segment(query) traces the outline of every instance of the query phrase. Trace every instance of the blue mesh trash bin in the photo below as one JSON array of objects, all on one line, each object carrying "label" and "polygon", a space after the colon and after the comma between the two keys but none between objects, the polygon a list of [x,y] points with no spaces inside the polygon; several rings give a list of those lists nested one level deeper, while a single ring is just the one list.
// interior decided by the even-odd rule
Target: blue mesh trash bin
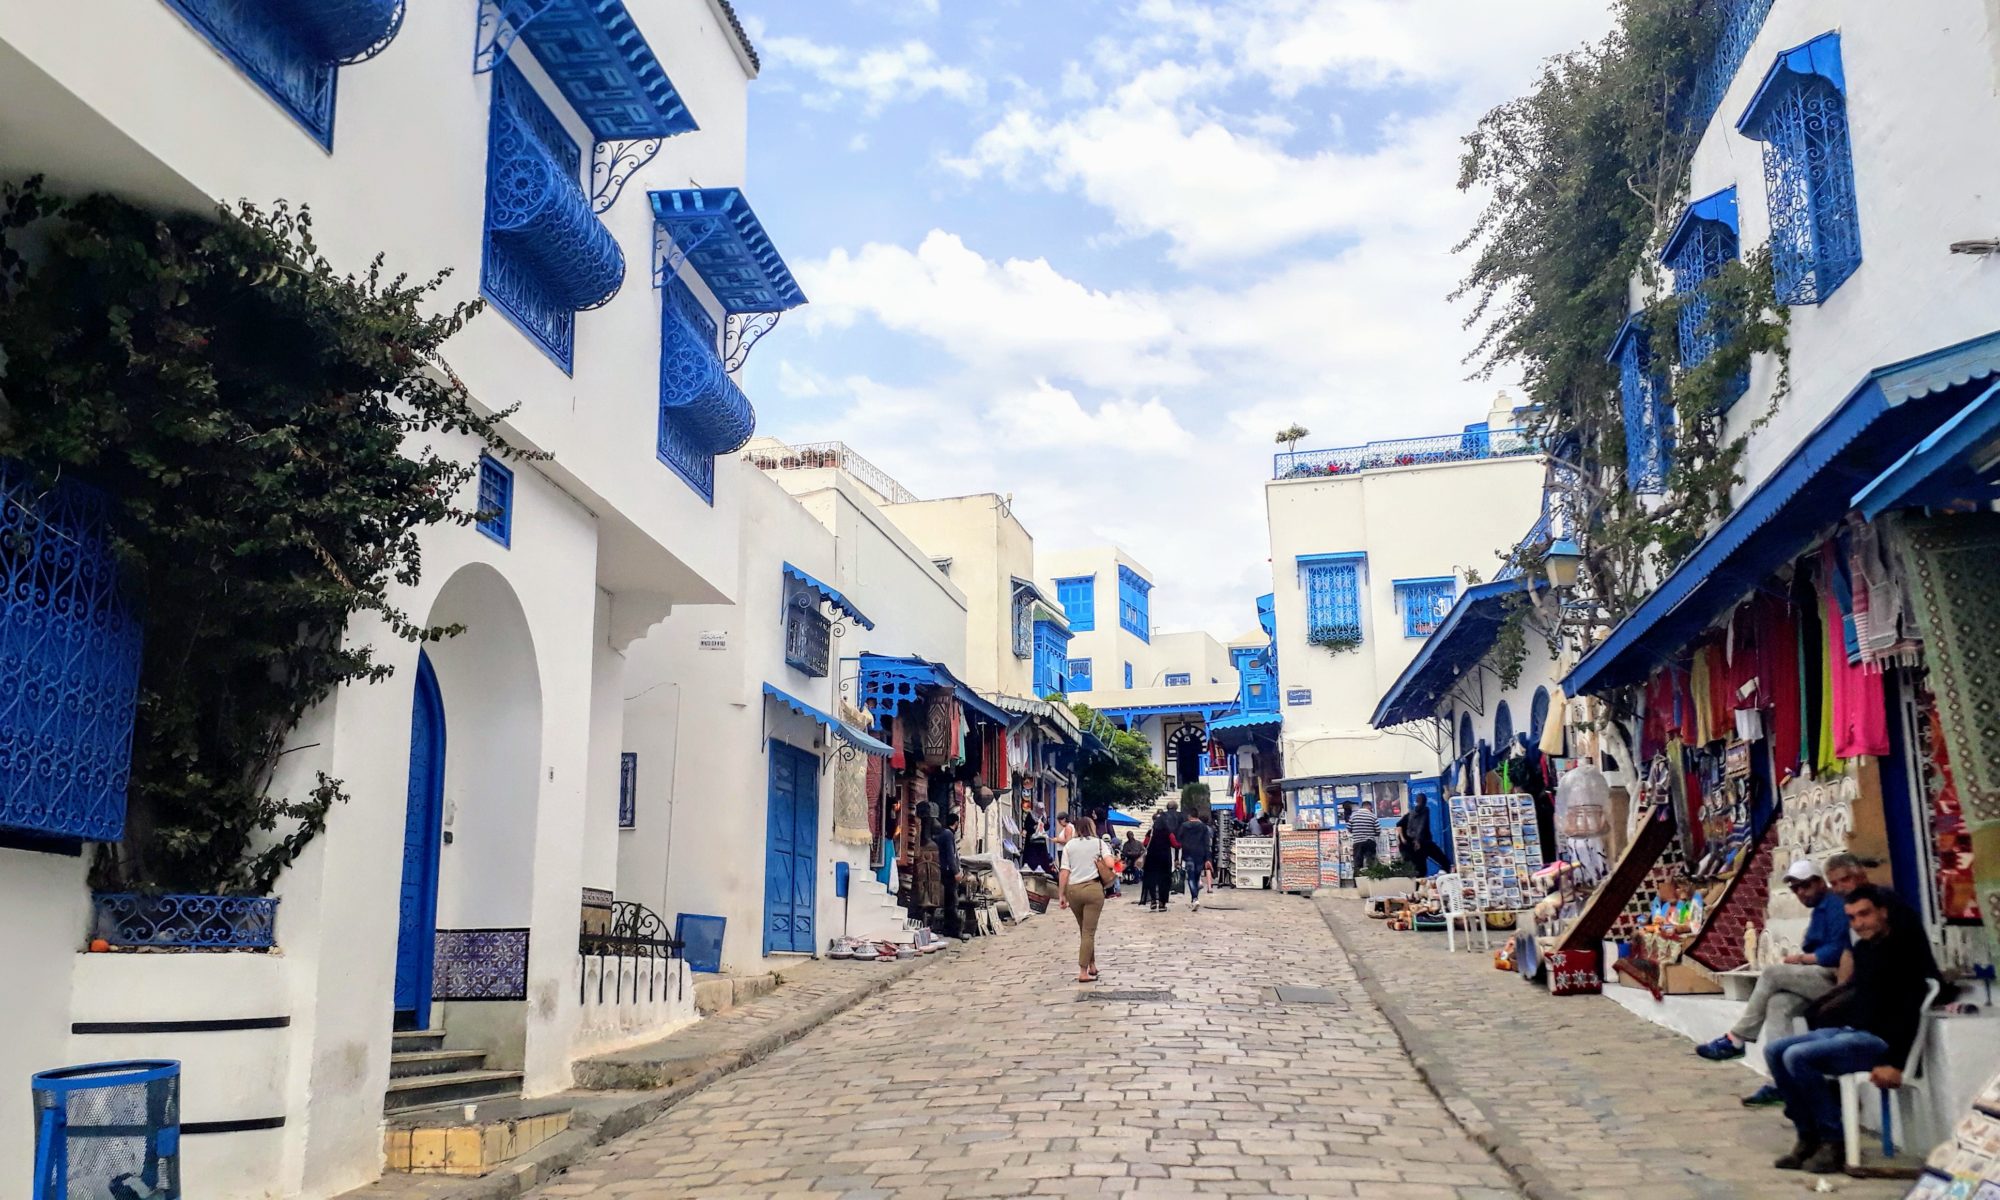
[{"label": "blue mesh trash bin", "polygon": [[676,939],[684,943],[683,953],[691,972],[719,973],[726,917],[683,913],[676,917]]},{"label": "blue mesh trash bin", "polygon": [[31,1078],[35,1127],[35,1175],[31,1200],[179,1200],[181,1194],[178,1164],[180,1063],[172,1061],[131,1061],[70,1067],[39,1073]]}]

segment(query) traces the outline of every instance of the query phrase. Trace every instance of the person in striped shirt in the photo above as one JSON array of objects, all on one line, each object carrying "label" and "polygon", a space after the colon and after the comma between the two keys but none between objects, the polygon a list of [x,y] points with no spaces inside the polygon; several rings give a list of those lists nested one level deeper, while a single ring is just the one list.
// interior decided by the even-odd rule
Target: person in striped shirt
[{"label": "person in striped shirt", "polygon": [[1364,799],[1353,809],[1348,817],[1348,825],[1357,877],[1364,870],[1377,862],[1377,842],[1379,838],[1379,821],[1369,802]]}]

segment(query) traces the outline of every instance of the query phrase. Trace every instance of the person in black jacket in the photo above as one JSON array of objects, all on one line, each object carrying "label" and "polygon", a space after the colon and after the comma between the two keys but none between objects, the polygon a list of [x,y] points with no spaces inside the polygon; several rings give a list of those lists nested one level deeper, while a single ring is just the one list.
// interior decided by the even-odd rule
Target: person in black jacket
[{"label": "person in black jacket", "polygon": [[956,812],[949,812],[944,816],[933,835],[933,842],[936,847],[943,898],[940,915],[944,928],[940,931],[946,936],[964,940],[959,902],[960,861],[955,832],[960,821]]},{"label": "person in black jacket", "polygon": [[1202,820],[1199,810],[1190,810],[1184,817],[1178,836],[1187,886],[1193,909],[1199,911],[1200,895],[1204,873],[1212,864],[1213,836],[1209,826]]},{"label": "person in black jacket", "polygon": [[1165,812],[1156,815],[1152,829],[1147,839],[1145,856],[1143,862],[1141,902],[1148,904],[1150,911],[1165,911],[1169,897],[1173,864],[1173,836]]},{"label": "person in black jacket", "polygon": [[1925,1015],[1921,1008],[1929,981],[1939,975],[1930,946],[1918,921],[1893,919],[1898,903],[1890,893],[1870,883],[1849,892],[1845,907],[1854,941],[1836,987],[1807,1010],[1810,1033],[1775,1041],[1766,1048],[1766,1060],[1799,1139],[1793,1151],[1775,1162],[1776,1167],[1824,1174],[1841,1170],[1844,1162],[1843,1135],[1836,1080],[1844,1074],[1866,1071],[1877,1088],[1896,1088],[1902,1084],[1902,1070]]}]

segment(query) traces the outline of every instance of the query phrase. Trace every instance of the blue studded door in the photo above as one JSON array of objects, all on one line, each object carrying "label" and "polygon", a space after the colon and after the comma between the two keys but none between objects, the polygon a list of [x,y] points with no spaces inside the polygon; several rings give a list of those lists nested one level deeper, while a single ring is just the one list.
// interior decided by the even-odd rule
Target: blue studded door
[{"label": "blue studded door", "polygon": [[394,992],[395,1027],[402,1029],[428,1029],[432,991],[446,737],[445,714],[436,676],[426,654],[419,657],[414,694]]},{"label": "blue studded door", "polygon": [[772,740],[770,746],[764,936],[764,952],[815,952],[816,864],[818,813],[818,758],[784,743]]}]

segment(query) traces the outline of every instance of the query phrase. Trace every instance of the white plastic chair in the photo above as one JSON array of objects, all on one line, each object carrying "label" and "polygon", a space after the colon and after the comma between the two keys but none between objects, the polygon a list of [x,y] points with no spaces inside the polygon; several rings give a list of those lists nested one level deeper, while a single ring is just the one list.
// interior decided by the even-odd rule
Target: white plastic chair
[{"label": "white plastic chair", "polygon": [[1438,891],[1447,934],[1448,952],[1455,953],[1455,935],[1462,921],[1466,934],[1468,953],[1473,949],[1471,934],[1476,927],[1481,933],[1484,946],[1490,950],[1490,936],[1487,932],[1483,915],[1469,910],[1465,906],[1461,877],[1454,873],[1445,873],[1434,877]]},{"label": "white plastic chair", "polygon": [[[1924,998],[1920,1005],[1917,1030],[1903,1068],[1901,1085],[1894,1089],[1877,1089],[1880,1096],[1882,1148],[1885,1159],[1893,1159],[1896,1153],[1894,1137],[1901,1098],[1923,1088],[1924,1082],[1918,1075],[1931,1023],[1929,1011],[1940,990],[1940,981],[1933,979],[1928,982]],[[1853,1168],[1861,1165],[1860,1099],[1861,1089],[1869,1084],[1870,1072],[1862,1071],[1840,1076],[1839,1081],[1846,1166]],[[1915,1101],[1912,1096],[1909,1117],[1914,1119]]]}]

